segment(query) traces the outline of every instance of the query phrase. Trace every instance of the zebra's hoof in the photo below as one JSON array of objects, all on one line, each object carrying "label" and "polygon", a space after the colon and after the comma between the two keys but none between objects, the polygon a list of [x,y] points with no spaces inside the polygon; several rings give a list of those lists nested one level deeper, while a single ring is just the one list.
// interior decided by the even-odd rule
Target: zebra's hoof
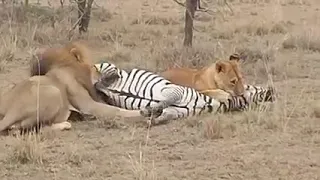
[{"label": "zebra's hoof", "polygon": [[155,125],[156,124],[154,119],[152,118],[151,118],[147,120],[147,123],[148,127],[151,127]]},{"label": "zebra's hoof", "polygon": [[158,117],[162,114],[163,110],[164,109],[159,108],[147,107],[143,108],[140,111],[140,115],[144,117],[150,117],[154,118]]},{"label": "zebra's hoof", "polygon": [[151,115],[151,111],[149,109],[145,108],[144,108],[140,110],[140,115],[144,117],[150,117]]}]

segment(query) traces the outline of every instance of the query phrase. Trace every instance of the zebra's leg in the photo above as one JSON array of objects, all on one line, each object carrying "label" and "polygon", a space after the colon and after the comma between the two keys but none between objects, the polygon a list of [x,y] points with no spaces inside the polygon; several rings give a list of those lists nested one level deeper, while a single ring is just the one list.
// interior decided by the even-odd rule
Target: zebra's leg
[{"label": "zebra's leg", "polygon": [[176,86],[172,86],[170,87],[166,87],[161,90],[162,95],[164,98],[164,100],[163,100],[158,103],[154,105],[145,107],[146,108],[141,108],[140,113],[142,116],[146,117],[150,117],[152,116],[157,117],[162,114],[164,109],[175,103],[180,101],[182,99],[183,95],[183,89]]},{"label": "zebra's leg", "polygon": [[169,108],[164,109],[162,113],[162,114],[155,118],[151,117],[150,116],[150,120],[148,120],[148,124],[152,126],[157,125],[164,124],[171,120],[174,120],[179,118],[180,116],[179,117],[179,112],[173,108],[169,107]]},{"label": "zebra's leg", "polygon": [[146,106],[148,107],[141,108],[140,111],[140,115],[144,117],[147,117],[152,119],[159,116],[163,113],[164,108],[161,108],[161,106],[154,106],[156,107]]}]

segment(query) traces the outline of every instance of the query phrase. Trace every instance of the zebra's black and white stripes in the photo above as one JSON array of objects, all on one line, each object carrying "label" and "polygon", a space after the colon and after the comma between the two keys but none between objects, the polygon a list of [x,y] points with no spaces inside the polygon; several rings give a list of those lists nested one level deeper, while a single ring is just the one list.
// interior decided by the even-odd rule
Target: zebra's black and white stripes
[{"label": "zebra's black and white stripes", "polygon": [[151,116],[151,114],[157,114],[159,120],[177,119],[178,118],[197,115],[207,112],[223,112],[235,110],[242,110],[248,107],[249,103],[256,103],[273,100],[273,89],[266,89],[261,87],[249,85],[245,85],[245,92],[243,96],[232,96],[225,102],[220,102],[210,97],[200,93],[193,88],[185,87],[174,84],[160,76],[152,72],[135,68],[128,72],[124,71],[109,63],[95,64],[96,69],[102,74],[102,78],[95,86],[97,90],[104,98],[103,98],[106,103],[122,108],[134,110],[141,110],[141,114],[145,116]]}]

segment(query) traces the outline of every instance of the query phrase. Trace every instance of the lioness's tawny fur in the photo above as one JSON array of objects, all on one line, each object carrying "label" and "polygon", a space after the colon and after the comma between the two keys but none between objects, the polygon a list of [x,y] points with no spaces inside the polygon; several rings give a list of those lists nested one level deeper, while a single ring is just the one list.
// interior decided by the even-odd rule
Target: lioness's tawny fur
[{"label": "lioness's tawny fur", "polygon": [[[40,54],[40,60],[32,62],[31,67],[42,67],[43,69],[32,68],[31,73],[32,77],[19,83],[11,89],[5,92],[0,100],[0,117],[3,116],[3,118],[0,122],[0,132],[9,128],[13,125],[23,129],[32,127],[36,125],[38,120],[42,124],[47,124],[59,129],[70,129],[72,125],[66,121],[70,113],[70,109],[74,109],[83,113],[93,115],[99,118],[113,118],[116,116],[140,116],[139,111],[130,111],[107,105],[93,100],[97,97],[91,79],[92,75],[90,61],[90,57],[85,55],[86,48],[79,43],[72,43],[60,48],[51,48]],[[41,74],[40,76],[34,74]]]},{"label": "lioness's tawny fur", "polygon": [[229,94],[223,91],[226,91],[234,95],[240,95],[244,93],[244,87],[242,74],[238,63],[240,59],[238,54],[233,54],[229,56],[229,60],[220,60],[208,66],[201,69],[181,68],[173,68],[160,73],[160,75],[167,79],[176,84],[193,88],[200,92],[210,96],[215,97],[219,99],[225,99]]}]

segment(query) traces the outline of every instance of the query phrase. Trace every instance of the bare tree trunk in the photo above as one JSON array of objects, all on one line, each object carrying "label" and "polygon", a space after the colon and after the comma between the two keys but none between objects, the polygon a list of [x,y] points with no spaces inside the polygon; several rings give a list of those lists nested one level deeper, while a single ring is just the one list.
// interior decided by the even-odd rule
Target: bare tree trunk
[{"label": "bare tree trunk", "polygon": [[25,0],[25,6],[27,7],[29,4],[29,0]]},{"label": "bare tree trunk", "polygon": [[79,33],[87,32],[90,20],[91,10],[92,5],[94,0],[78,0],[78,18],[80,19],[79,24]]},{"label": "bare tree trunk", "polygon": [[85,32],[87,32],[89,25],[91,13],[91,9],[93,2],[93,0],[88,0],[87,5],[84,16],[83,17],[82,23],[84,31]]},{"label": "bare tree trunk", "polygon": [[64,4],[64,0],[60,0],[60,4],[63,9]]},{"label": "bare tree trunk", "polygon": [[198,4],[198,0],[186,0],[186,4],[185,19],[185,33],[184,42],[184,46],[192,46],[193,32],[193,20],[196,9]]},{"label": "bare tree trunk", "polygon": [[78,22],[79,28],[79,33],[81,33],[82,32],[84,28],[83,27],[83,19],[85,11],[86,0],[78,0],[78,14],[79,24]]}]

